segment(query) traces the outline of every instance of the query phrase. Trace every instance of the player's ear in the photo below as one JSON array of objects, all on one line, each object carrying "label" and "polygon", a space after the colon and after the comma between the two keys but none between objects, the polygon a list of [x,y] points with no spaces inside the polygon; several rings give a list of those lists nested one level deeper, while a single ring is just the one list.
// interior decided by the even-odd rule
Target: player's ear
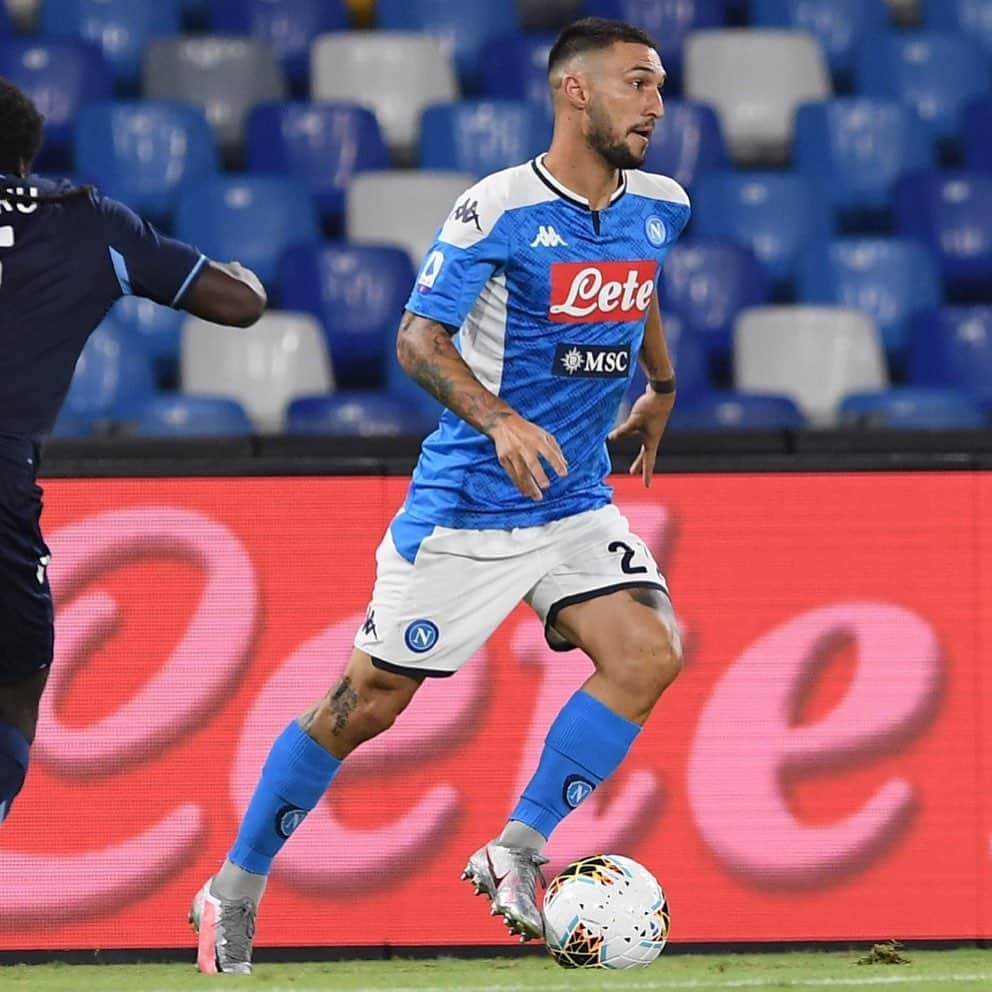
[{"label": "player's ear", "polygon": [[578,110],[583,110],[588,106],[589,98],[589,92],[588,81],[583,74],[576,72],[566,72],[562,78],[562,93],[569,105]]}]

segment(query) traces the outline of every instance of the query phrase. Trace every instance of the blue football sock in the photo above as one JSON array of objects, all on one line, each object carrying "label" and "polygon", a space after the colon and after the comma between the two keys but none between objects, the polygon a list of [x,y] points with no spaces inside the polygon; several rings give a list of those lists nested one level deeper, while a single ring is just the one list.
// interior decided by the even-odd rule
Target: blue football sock
[{"label": "blue football sock", "polygon": [[0,824],[9,812],[13,800],[20,792],[25,780],[29,761],[29,744],[27,738],[11,724],[0,720]]},{"label": "blue football sock", "polygon": [[228,856],[229,860],[247,871],[257,874],[268,874],[274,857],[292,833],[321,798],[341,765],[340,761],[307,735],[297,723],[293,722],[285,729],[272,746],[258,785],[243,819],[237,838]]},{"label": "blue football sock", "polygon": [[580,690],[573,695],[561,710],[548,732],[538,768],[510,818],[526,824],[548,838],[562,819],[578,805],[619,766],[640,730],[638,725],[620,716],[589,694]]}]

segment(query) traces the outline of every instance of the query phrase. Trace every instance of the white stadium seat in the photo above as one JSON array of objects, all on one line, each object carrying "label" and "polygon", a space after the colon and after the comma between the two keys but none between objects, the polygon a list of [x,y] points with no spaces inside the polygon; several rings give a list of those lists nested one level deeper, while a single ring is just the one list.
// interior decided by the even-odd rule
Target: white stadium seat
[{"label": "white stadium seat", "polygon": [[839,401],[848,393],[886,388],[888,381],[880,335],[874,321],[862,311],[843,307],[817,306],[763,306],[742,310],[735,321],[733,350],[735,388],[746,392],[782,394],[793,399],[813,426],[828,426],[835,422]]},{"label": "white stadium seat", "polygon": [[228,397],[241,403],[260,433],[280,432],[285,428],[287,403],[298,396],[331,392],[334,388],[333,372],[323,332],[319,323],[309,314],[270,310],[252,327],[244,329],[225,327],[192,316],[183,323],[180,359],[180,379],[182,391],[189,394]]},{"label": "white stadium seat", "polygon": [[411,162],[418,136],[421,113],[429,104],[454,101],[459,94],[451,56],[436,39],[425,34],[391,31],[360,32],[352,31],[320,35],[311,47],[311,99],[319,101],[351,102],[366,106],[375,113],[389,146],[401,161]]},{"label": "white stadium seat", "polygon": [[723,132],[735,162],[742,165],[781,164],[787,162],[793,138],[795,109],[802,103],[830,99],[832,86],[825,57],[817,41],[807,33],[785,30],[717,29],[694,32],[687,38],[684,65],[685,93],[688,99],[712,105],[719,114]]},{"label": "white stadium seat", "polygon": [[350,183],[347,191],[346,222],[348,240],[355,242],[391,243],[408,251],[415,267],[420,266],[438,230],[455,205],[457,198],[477,181],[472,175],[456,171],[432,170],[361,172]]}]

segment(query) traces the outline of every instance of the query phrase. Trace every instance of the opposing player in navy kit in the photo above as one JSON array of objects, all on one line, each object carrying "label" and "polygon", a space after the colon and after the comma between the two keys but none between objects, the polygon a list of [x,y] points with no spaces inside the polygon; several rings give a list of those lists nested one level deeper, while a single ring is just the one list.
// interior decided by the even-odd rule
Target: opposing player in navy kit
[{"label": "opposing player in navy kit", "polygon": [[489,176],[460,196],[424,262],[400,325],[397,352],[405,371],[447,407],[437,430],[426,439],[405,503],[378,548],[376,588],[343,675],[323,700],[291,724],[273,745],[229,858],[196,896],[190,918],[199,933],[198,966],[205,971],[249,972],[255,914],[274,855],[323,794],[343,760],[355,747],[390,727],[425,678],[450,676],[473,654],[522,599],[535,609],[553,649],[583,649],[595,669],[549,729],[539,766],[500,836],[470,857],[463,876],[492,899],[492,908],[522,940],[543,935],[537,897],[543,846],[557,824],[618,767],[661,694],[681,668],[680,638],[665,582],[650,552],[612,503],[606,442],[638,360],[650,383],[614,436],[640,435],[643,445],[633,467],[649,485],[659,442],[674,403],[674,378],[655,294],[659,266],[690,217],[687,195],[674,180],[637,171],[662,112],[663,69],[653,40],[628,24],[589,18],[564,29],[548,57],[556,123],[551,149],[538,160]]},{"label": "opposing player in navy kit", "polygon": [[122,204],[102,197],[90,187],[76,188],[69,183],[27,178],[42,141],[43,121],[31,101],[13,84],[0,78],[0,823],[6,817],[25,780],[41,696],[53,655],[53,607],[47,573],[50,555],[39,528],[43,494],[36,481],[42,444],[54,425],[83,345],[114,302],[125,294],[140,295],[221,323],[245,326],[257,320],[265,306],[265,293],[254,274],[236,264],[212,263],[191,246],[163,237]]}]

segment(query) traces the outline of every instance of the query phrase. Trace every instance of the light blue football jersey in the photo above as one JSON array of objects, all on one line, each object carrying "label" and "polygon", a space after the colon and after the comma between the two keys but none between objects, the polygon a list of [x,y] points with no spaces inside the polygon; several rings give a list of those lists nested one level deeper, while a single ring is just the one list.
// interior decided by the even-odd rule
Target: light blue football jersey
[{"label": "light blue football jersey", "polygon": [[611,467],[605,442],[636,367],[647,314],[665,256],[689,220],[689,199],[677,181],[635,170],[622,173],[620,185],[605,210],[591,211],[587,200],[561,186],[537,160],[487,176],[462,195],[440,229],[422,267],[406,309],[458,330],[455,345],[480,382],[526,418],[553,434],[567,459],[569,474],[559,480],[547,466],[552,484],[538,503],[520,494],[499,463],[491,440],[446,410],[436,430],[425,440],[404,508],[408,520],[456,528],[507,528],[532,526],[600,507],[610,501],[613,492],[605,481]]}]

